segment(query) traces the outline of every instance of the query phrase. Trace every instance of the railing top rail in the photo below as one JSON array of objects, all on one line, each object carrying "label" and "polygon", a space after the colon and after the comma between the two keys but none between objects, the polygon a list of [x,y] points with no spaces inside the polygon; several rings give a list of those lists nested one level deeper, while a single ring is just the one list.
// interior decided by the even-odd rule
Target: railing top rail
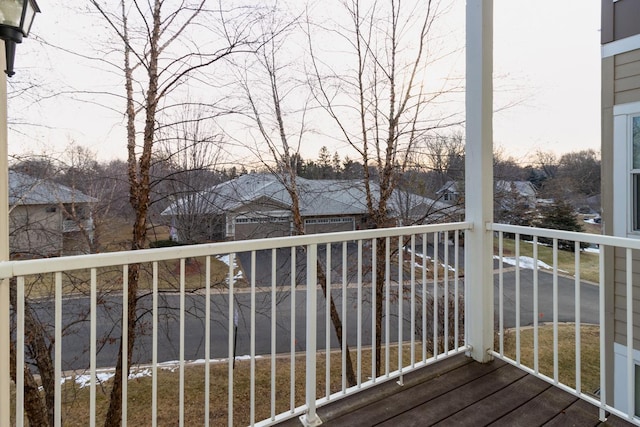
[{"label": "railing top rail", "polygon": [[603,235],[587,233],[565,231],[532,227],[493,223],[488,226],[491,231],[498,231],[524,235],[529,235],[554,239],[558,239],[588,243],[606,246],[613,246],[640,250],[640,239],[636,239]]},{"label": "railing top rail", "polygon": [[327,233],[285,237],[204,244],[132,251],[125,251],[97,254],[30,260],[9,261],[0,263],[0,278],[7,278],[32,274],[46,273],[140,263],[206,256],[223,255],[233,253],[304,246],[312,244],[323,244],[336,243],[353,240],[363,240],[443,231],[466,230],[471,228],[471,224],[467,222],[454,222],[452,223],[422,225],[347,232]]}]

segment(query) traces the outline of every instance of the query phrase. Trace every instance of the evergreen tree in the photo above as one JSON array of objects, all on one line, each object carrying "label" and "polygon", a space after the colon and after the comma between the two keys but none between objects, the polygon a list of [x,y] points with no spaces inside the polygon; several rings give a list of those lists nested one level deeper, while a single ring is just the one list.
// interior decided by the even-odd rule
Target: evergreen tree
[{"label": "evergreen tree", "polygon": [[[563,200],[558,200],[552,204],[540,207],[539,212],[541,218],[533,224],[537,227],[561,230],[577,232],[582,232],[583,228],[576,215],[574,209],[571,204]],[[559,248],[563,249],[574,250],[573,242],[561,240],[558,243]],[[545,239],[541,238],[540,241],[544,243],[552,243],[552,239]],[[585,248],[586,244],[580,246]]]},{"label": "evergreen tree", "polygon": [[540,209],[540,218],[537,222],[536,226],[543,228],[547,228],[554,229],[580,232],[584,230],[581,224],[580,224],[572,206],[565,201],[559,200],[550,205],[542,206]]},{"label": "evergreen tree", "polygon": [[342,169],[342,165],[340,157],[337,151],[334,154],[332,161],[332,165],[333,173],[335,178],[341,178],[343,170]]},{"label": "evergreen tree", "polygon": [[331,160],[331,156],[327,147],[326,146],[322,146],[319,152],[317,165],[319,166],[320,170],[320,174],[319,179],[329,179],[333,177],[332,165]]}]

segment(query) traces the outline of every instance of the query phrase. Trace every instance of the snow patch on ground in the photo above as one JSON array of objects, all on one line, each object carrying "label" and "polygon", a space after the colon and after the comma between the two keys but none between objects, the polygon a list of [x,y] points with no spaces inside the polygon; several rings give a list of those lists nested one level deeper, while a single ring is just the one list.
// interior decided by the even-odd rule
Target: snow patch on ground
[{"label": "snow patch on ground", "polygon": [[[233,267],[234,271],[238,270],[234,277],[234,280],[236,280],[244,278],[242,270],[238,269],[237,259],[238,258],[234,257],[234,263]],[[228,266],[230,265],[230,256],[228,255],[221,255],[216,257],[218,260],[224,263]]]},{"label": "snow patch on ground", "polygon": [[[61,378],[61,385],[68,381],[73,381],[77,384],[79,388],[85,388],[91,385],[91,374],[82,374]],[[135,370],[129,375],[128,379],[131,380],[152,376],[152,371],[151,367],[147,367]],[[167,371],[174,372],[180,367],[180,362],[176,360],[161,362],[157,364],[158,368]],[[98,372],[96,374],[96,383],[101,384],[108,381],[115,376],[115,372],[111,369],[110,370]],[[186,365],[205,365],[205,359],[198,359],[193,361],[185,361]],[[250,355],[244,355],[240,356],[236,356],[235,360],[249,360],[251,359]],[[226,357],[225,359],[210,359],[210,363],[222,363],[227,361]],[[255,359],[261,359],[263,356],[256,356]]]},{"label": "snow patch on ground", "polygon": [[[453,266],[449,265],[449,266],[443,263],[439,265],[446,270],[448,268],[449,271],[455,272],[456,270]],[[415,252],[416,257],[418,257],[424,260],[426,256],[419,252]],[[415,262],[415,267],[420,268],[424,267],[423,266],[423,261],[419,262]],[[429,262],[433,261],[431,257],[427,255],[425,259]],[[412,252],[410,248],[405,248],[405,250],[411,254]],[[429,267],[426,271],[430,271]]]},{"label": "snow patch on ground", "polygon": [[[529,269],[533,270],[535,266],[535,262],[533,258],[524,256],[519,256],[519,264],[520,268]],[[502,259],[503,263],[515,266],[516,264],[516,257],[503,257]],[[551,270],[553,267],[547,264],[542,261],[538,260],[537,263],[537,268],[542,268]],[[493,259],[500,259],[500,257],[494,254]]]},{"label": "snow patch on ground", "polygon": [[[61,381],[64,383],[66,379],[67,381],[73,379],[80,388],[84,388],[89,386],[91,381],[91,375],[77,375],[79,376],[65,378]],[[116,374],[112,373],[96,373],[96,382],[99,384],[107,381],[112,378]]]}]

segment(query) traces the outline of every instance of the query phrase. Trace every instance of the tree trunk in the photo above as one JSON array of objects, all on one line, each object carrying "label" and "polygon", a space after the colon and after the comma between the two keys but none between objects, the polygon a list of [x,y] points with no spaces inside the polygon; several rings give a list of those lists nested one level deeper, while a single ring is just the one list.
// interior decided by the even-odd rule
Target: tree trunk
[{"label": "tree trunk", "polygon": [[[325,300],[330,306],[330,316],[341,350],[343,346],[342,336],[343,338],[343,324],[332,297],[327,300],[326,275],[320,262],[316,260],[317,264],[317,274]],[[305,234],[303,222],[299,207],[299,200],[297,187],[295,183],[295,173],[292,169],[289,159],[288,151],[286,151],[285,164],[289,172],[289,178],[291,182],[287,187],[292,201],[292,212],[294,225],[296,230],[299,235]],[[349,387],[357,385],[357,381],[348,344],[346,346],[345,356],[346,358],[346,377]]]},{"label": "tree trunk", "polygon": [[130,365],[135,341],[136,323],[137,296],[139,272],[139,264],[133,264],[129,266],[128,279],[128,297],[129,301],[127,315],[127,357],[126,366],[123,366],[123,341],[121,338],[112,389],[110,395],[109,406],[105,420],[105,427],[117,427],[121,425],[122,413],[122,384],[124,379],[128,379]]},{"label": "tree trunk", "polygon": [[[149,40],[149,64],[147,69],[148,83],[145,107],[145,123],[143,137],[142,151],[138,161],[136,155],[135,111],[133,97],[133,73],[129,63],[130,48],[127,43],[125,49],[125,79],[127,98],[127,128],[128,172],[130,188],[130,201],[135,213],[135,219],[132,232],[132,251],[144,248],[147,235],[147,217],[150,200],[150,177],[151,157],[155,134],[155,118],[158,102],[158,65],[161,16],[161,2],[157,0],[153,3],[153,25]],[[129,372],[132,353],[135,340],[135,334],[139,273],[139,265],[134,264],[129,266],[128,281],[128,355],[125,366],[122,365],[122,355],[123,345],[121,340],[113,387],[111,394],[109,409],[105,421],[105,427],[117,427],[121,426],[122,410],[122,381],[127,380]],[[125,6],[122,2],[122,11],[125,40],[128,40]]]},{"label": "tree trunk", "polygon": [[376,305],[375,310],[376,308],[376,340],[375,344],[376,360],[376,376],[379,376],[381,372],[381,363],[382,355],[381,351],[382,333],[382,325],[384,300],[385,280],[385,263],[380,261],[386,258],[386,239],[378,239],[376,247],[376,257],[377,265],[373,266],[376,270],[376,281],[375,285]]},{"label": "tree trunk", "polygon": [[[342,332],[343,328],[341,319],[338,312],[333,298],[327,299],[326,275],[318,260],[317,270],[318,272],[318,279],[326,301],[330,304],[330,316],[341,350],[343,343],[342,339],[343,335]],[[346,347],[346,377],[349,388],[350,387],[357,385],[357,379],[354,370],[350,352],[348,345]],[[329,350],[329,343],[327,343],[327,353]]]}]

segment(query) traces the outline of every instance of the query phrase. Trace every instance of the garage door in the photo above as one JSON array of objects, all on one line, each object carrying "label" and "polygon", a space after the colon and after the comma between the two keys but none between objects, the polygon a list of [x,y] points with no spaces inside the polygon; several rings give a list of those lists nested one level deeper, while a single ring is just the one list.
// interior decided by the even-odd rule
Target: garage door
[{"label": "garage door", "polygon": [[351,231],[355,230],[355,222],[353,217],[331,217],[327,218],[315,218],[305,219],[305,230],[306,234],[322,233]]},{"label": "garage door", "polygon": [[286,217],[254,218],[243,218],[239,217],[234,219],[235,231],[235,240],[254,239],[276,237],[282,237],[291,235],[291,223],[290,219]]}]

